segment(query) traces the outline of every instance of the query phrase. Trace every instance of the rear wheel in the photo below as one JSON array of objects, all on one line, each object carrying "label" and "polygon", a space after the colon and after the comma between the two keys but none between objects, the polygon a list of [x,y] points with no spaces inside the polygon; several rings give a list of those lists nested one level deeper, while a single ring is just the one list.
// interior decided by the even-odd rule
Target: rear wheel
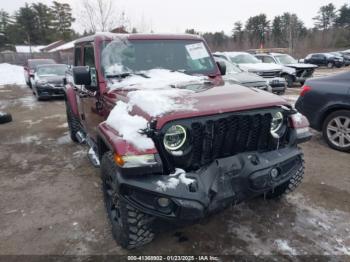
[{"label": "rear wheel", "polygon": [[117,178],[117,168],[114,162],[112,152],[107,152],[103,157],[101,163],[102,188],[103,190],[105,204],[109,219],[111,223],[113,236],[118,244],[125,248],[130,249],[136,248],[144,245],[152,241],[154,237],[152,230],[153,217],[142,212],[129,205],[119,194],[119,188]]},{"label": "rear wheel", "polygon": [[270,199],[279,198],[285,195],[294,191],[301,183],[304,176],[304,160],[302,155],[301,158],[301,165],[295,173],[288,181],[273,189],[273,191],[269,192],[264,196],[268,199]]},{"label": "rear wheel", "polygon": [[330,114],[325,120],[323,126],[323,136],[326,141],[331,148],[341,151],[346,152],[350,152],[350,111],[346,110],[340,110]]},{"label": "rear wheel", "polygon": [[[77,132],[79,132],[81,128],[80,127],[80,123],[78,118],[74,115],[68,102],[67,100],[66,102],[66,107],[67,121],[69,129],[71,140],[75,142],[78,142],[78,140],[76,136]],[[39,97],[38,98],[39,100]]]}]

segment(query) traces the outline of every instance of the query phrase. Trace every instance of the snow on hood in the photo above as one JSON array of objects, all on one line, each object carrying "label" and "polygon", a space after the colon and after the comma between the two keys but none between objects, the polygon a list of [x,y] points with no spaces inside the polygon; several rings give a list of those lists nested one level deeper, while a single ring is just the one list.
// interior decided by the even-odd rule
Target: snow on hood
[{"label": "snow on hood", "polygon": [[0,66],[0,85],[25,85],[24,72],[23,66],[19,66],[6,63],[1,63]]},{"label": "snow on hood", "polygon": [[246,63],[246,64],[241,63],[243,64],[238,64],[238,65],[242,70],[247,71],[258,71],[275,70],[282,70],[282,66],[276,64],[262,63],[254,63],[250,64]]},{"label": "snow on hood", "polygon": [[107,117],[106,123],[111,127],[116,130],[123,139],[131,143],[136,147],[141,150],[145,150],[154,148],[154,144],[151,139],[139,133],[139,130],[146,128],[148,121],[144,118],[140,116],[136,115],[132,115],[129,113],[132,109],[132,106],[122,101],[118,101],[115,106],[110,113],[108,119]]},{"label": "snow on hood", "polygon": [[133,108],[136,106],[152,117],[160,116],[169,112],[187,110],[194,110],[193,104],[197,101],[185,98],[195,91],[185,89],[175,88],[177,85],[192,84],[204,84],[206,77],[191,76],[180,72],[174,72],[162,69],[154,69],[148,71],[140,72],[146,76],[134,75],[121,80],[111,80],[109,84],[110,90],[121,89],[134,89],[127,94],[128,102],[118,101],[106,121],[108,125],[117,131],[122,138],[131,143],[137,148],[141,150],[146,150],[154,148],[154,144],[151,139],[139,133],[139,130],[146,128],[148,122],[144,117],[137,115],[132,115]]}]

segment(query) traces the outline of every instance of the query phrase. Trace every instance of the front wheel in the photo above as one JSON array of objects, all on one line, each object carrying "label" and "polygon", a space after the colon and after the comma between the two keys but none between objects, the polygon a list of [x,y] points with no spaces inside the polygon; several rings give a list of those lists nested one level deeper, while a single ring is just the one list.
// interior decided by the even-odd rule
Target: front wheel
[{"label": "front wheel", "polygon": [[117,243],[123,247],[123,248],[132,249],[142,246],[152,241],[154,237],[154,233],[152,231],[153,217],[142,212],[128,204],[119,194],[119,188],[117,179],[117,175],[118,170],[114,161],[112,152],[108,152],[102,157],[101,166],[102,188],[103,191],[105,204],[109,219],[111,223],[113,236]]},{"label": "front wheel", "polygon": [[285,195],[294,191],[301,183],[304,176],[304,160],[303,156],[300,156],[301,160],[301,165],[291,178],[286,182],[278,186],[271,191],[264,196],[268,199],[280,198]]},{"label": "front wheel", "polygon": [[294,79],[291,75],[284,75],[284,77],[287,83],[287,87],[293,87]]},{"label": "front wheel", "polygon": [[331,148],[341,151],[346,152],[350,152],[350,110],[340,110],[330,114],[325,120],[323,126],[323,136],[326,141]]}]

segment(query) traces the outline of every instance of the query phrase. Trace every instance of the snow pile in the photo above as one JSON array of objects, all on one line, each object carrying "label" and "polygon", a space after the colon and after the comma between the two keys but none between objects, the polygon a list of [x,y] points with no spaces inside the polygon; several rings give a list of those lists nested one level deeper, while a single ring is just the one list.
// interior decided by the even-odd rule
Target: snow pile
[{"label": "snow pile", "polygon": [[180,181],[176,178],[175,178],[171,177],[173,178],[168,178],[168,181],[166,182],[161,181],[157,181],[157,183],[156,183],[158,187],[157,190],[160,191],[164,191],[164,192],[168,189],[174,189],[178,186],[179,182]]},{"label": "snow pile", "polygon": [[147,128],[147,120],[140,116],[135,115],[133,116],[129,114],[132,108],[131,106],[126,103],[119,101],[110,113],[110,114],[106,122],[109,126],[115,129],[121,135],[123,139],[134,144],[137,148],[141,150],[145,150],[154,148],[154,144],[151,139],[139,133],[139,130]]},{"label": "snow pile", "polygon": [[162,69],[155,69],[143,72],[144,76],[138,75],[133,75],[124,79],[112,82],[108,85],[112,89],[121,88],[126,89],[131,88],[137,90],[128,92],[129,103],[118,101],[105,122],[111,127],[116,130],[123,139],[131,143],[140,150],[145,150],[154,148],[154,144],[151,139],[139,133],[140,129],[146,129],[148,121],[143,116],[129,115],[135,106],[139,107],[151,117],[157,117],[173,111],[190,110],[194,110],[193,105],[196,101],[186,98],[195,91],[178,88],[173,88],[177,86],[201,84],[205,81],[206,77],[191,76],[180,72],[174,72]]},{"label": "snow pile", "polygon": [[6,63],[1,63],[0,66],[0,85],[10,85],[14,84],[19,85],[25,85],[24,72],[23,66],[19,66]]},{"label": "snow pile", "polygon": [[168,189],[174,189],[181,183],[186,184],[184,185],[189,185],[195,181],[194,179],[188,178],[186,177],[186,173],[184,170],[177,168],[175,169],[175,173],[169,175],[168,181],[165,182],[160,180],[156,182],[157,187],[158,186],[157,190],[160,191],[165,191]]}]

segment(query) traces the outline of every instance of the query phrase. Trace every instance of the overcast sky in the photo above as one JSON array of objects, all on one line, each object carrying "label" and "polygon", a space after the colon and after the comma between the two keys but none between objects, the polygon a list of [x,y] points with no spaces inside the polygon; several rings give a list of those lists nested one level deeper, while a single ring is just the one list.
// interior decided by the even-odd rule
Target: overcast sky
[{"label": "overcast sky", "polygon": [[[177,33],[182,32],[188,28],[193,28],[202,32],[224,30],[226,33],[230,33],[234,22],[238,20],[245,22],[248,17],[262,13],[266,13],[270,21],[276,15],[282,14],[284,12],[294,12],[303,20],[307,27],[313,26],[313,22],[312,18],[315,17],[320,6],[331,2],[338,8],[345,3],[350,3],[350,1],[340,0],[292,0],[220,0],[213,1],[193,0],[114,0],[118,10],[124,10],[132,25],[139,28],[150,29],[156,32],[172,32]],[[4,9],[12,13],[26,2],[30,3],[39,1],[31,0],[1,0],[0,9]],[[81,0],[57,0],[60,2],[65,2],[70,3],[73,8],[73,14],[78,19]],[[74,26],[76,30],[81,31],[82,27],[78,22]],[[40,2],[50,4],[52,0],[41,0]]]}]

